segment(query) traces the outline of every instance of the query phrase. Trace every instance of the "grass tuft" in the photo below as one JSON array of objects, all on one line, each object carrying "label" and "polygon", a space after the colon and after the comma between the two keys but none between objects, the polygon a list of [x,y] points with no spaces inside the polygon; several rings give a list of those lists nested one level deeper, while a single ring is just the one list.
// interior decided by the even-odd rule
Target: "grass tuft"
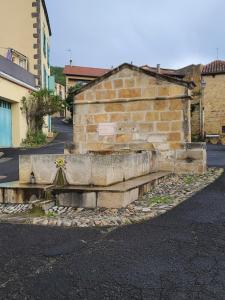
[{"label": "grass tuft", "polygon": [[169,196],[154,196],[148,199],[148,203],[149,205],[154,204],[168,204],[172,203],[173,199]]}]

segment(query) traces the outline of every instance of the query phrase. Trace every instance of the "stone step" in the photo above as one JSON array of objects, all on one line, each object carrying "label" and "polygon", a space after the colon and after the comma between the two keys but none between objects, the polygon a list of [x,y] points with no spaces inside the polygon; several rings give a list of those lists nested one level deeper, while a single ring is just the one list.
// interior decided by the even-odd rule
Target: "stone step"
[{"label": "stone step", "polygon": [[95,191],[102,191],[121,192],[125,192],[135,188],[157,180],[166,176],[170,175],[170,173],[168,172],[156,172],[144,176],[138,177],[128,180],[124,182],[117,183],[110,186],[104,187],[100,187],[92,186],[94,187],[88,186],[68,186],[57,188],[57,187],[53,190],[58,191],[58,190],[65,191],[86,191],[90,192]]},{"label": "stone step", "polygon": [[[114,208],[118,208],[125,207],[132,202],[136,200],[144,194],[151,190],[153,186],[165,177],[169,176],[170,172],[157,172],[147,175],[135,178],[106,187],[86,186],[68,186],[51,188],[57,196],[60,205],[64,206],[93,208],[97,207]],[[21,184],[18,182],[12,182],[8,183],[0,184],[0,202],[15,203],[20,203],[31,198],[28,196],[38,191],[44,191],[49,186],[45,185],[39,185]]]},{"label": "stone step", "polygon": [[132,179],[122,183],[114,184],[112,186],[104,187],[85,187],[69,186],[59,190],[59,189],[55,191],[58,192],[58,198],[60,206],[66,206],[92,208],[98,207],[111,208],[118,208],[125,207],[134,201],[135,201],[144,194],[150,191],[158,182],[158,181],[171,174],[167,172],[157,172],[147,175]]}]

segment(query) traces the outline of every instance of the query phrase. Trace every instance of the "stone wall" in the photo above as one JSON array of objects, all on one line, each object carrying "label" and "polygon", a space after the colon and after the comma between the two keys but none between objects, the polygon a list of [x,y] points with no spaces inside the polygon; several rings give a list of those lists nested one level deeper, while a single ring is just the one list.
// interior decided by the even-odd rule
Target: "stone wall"
[{"label": "stone wall", "polygon": [[201,87],[201,75],[203,67],[204,66],[200,64],[196,65],[193,65],[193,64],[178,70],[180,73],[185,75],[184,78],[184,80],[189,81],[193,81],[195,84],[195,86],[193,90],[193,95],[200,95]]},{"label": "stone wall", "polygon": [[203,102],[204,108],[204,130],[206,134],[217,134],[222,135],[222,126],[225,126],[225,73],[220,75],[208,76],[204,76],[204,78],[206,85],[204,92]]},{"label": "stone wall", "polygon": [[191,125],[192,141],[194,141],[199,140],[200,136],[200,106],[199,102],[197,103],[192,103],[191,106]]},{"label": "stone wall", "polygon": [[[190,142],[190,99],[187,87],[172,80],[164,80],[160,77],[147,75],[137,71],[128,69],[123,69],[108,78],[94,85],[75,96],[74,115],[74,135],[75,153],[86,153],[90,151],[112,151],[124,149],[145,150],[151,149],[163,151],[182,148],[183,142]],[[110,123],[114,128],[114,133],[110,135],[100,135],[100,128],[105,123]]]},{"label": "stone wall", "polygon": [[191,130],[192,140],[195,141],[200,139],[200,113],[199,106],[201,95],[201,75],[203,67],[203,65],[191,65],[186,67],[179,70],[179,72],[185,75],[184,80],[188,81],[192,81],[196,84],[192,92],[191,109]]},{"label": "stone wall", "polygon": [[168,171],[179,174],[201,174],[205,173],[206,169],[206,143],[185,143],[181,148],[173,151],[161,152],[158,153],[158,167],[160,171]]}]

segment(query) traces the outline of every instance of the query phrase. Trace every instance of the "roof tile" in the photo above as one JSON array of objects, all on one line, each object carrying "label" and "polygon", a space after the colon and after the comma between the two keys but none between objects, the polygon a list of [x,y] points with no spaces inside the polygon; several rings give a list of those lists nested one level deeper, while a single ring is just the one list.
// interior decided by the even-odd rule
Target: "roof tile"
[{"label": "roof tile", "polygon": [[203,75],[212,74],[225,73],[225,61],[220,60],[216,60],[204,66],[202,72]]},{"label": "roof tile", "polygon": [[65,75],[82,76],[95,77],[99,77],[105,74],[110,71],[110,69],[94,68],[90,67],[72,66],[66,65],[63,72]]}]

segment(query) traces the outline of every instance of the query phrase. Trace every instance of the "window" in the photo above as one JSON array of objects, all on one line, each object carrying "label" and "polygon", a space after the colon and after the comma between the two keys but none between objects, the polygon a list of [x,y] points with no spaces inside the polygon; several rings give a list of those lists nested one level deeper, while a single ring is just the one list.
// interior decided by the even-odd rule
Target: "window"
[{"label": "window", "polygon": [[47,61],[49,67],[50,65],[50,48],[48,44],[47,46]]},{"label": "window", "polygon": [[79,80],[75,82],[77,83],[75,84],[79,84],[83,86],[84,85],[85,85],[91,81],[80,80],[79,82]]},{"label": "window", "polygon": [[46,58],[46,36],[44,30],[43,32],[43,52]]},{"label": "window", "polygon": [[24,59],[19,59],[19,64],[22,68],[26,69],[26,60]]},{"label": "window", "polygon": [[1,100],[0,101],[0,107],[2,107],[10,110],[11,108],[11,103]]},{"label": "window", "polygon": [[43,66],[43,88],[48,88],[48,77],[45,66]]},{"label": "window", "polygon": [[222,126],[222,133],[225,133],[225,126]]}]

